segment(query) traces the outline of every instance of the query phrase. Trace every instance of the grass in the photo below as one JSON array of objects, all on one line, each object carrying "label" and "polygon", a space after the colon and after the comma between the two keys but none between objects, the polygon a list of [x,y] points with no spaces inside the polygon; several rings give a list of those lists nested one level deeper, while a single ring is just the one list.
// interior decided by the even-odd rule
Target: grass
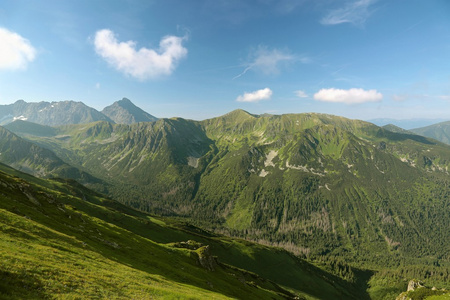
[{"label": "grass", "polygon": [[[154,298],[175,299],[192,299],[259,298],[264,299],[279,298],[278,291],[265,289],[262,281],[248,284],[245,278],[245,272],[238,272],[224,265],[219,267],[213,272],[207,271],[198,265],[196,257],[187,249],[175,249],[164,244],[158,243],[133,232],[141,230],[137,217],[128,216],[65,194],[53,193],[47,189],[35,190],[30,186],[26,187],[28,195],[35,198],[33,202],[19,190],[27,184],[20,179],[2,176],[1,183],[8,187],[0,194],[0,297],[15,299],[134,299]],[[97,215],[128,224],[128,230],[86,213],[86,211],[96,211]],[[157,223],[144,223],[149,235],[161,227]],[[184,234],[180,232],[178,237]]]},{"label": "grass", "polygon": [[[181,299],[186,296],[194,298],[203,298],[210,294],[217,298],[227,298],[220,295],[191,286],[169,280],[163,276],[154,274],[128,266],[108,255],[109,249],[103,247],[102,251],[97,251],[92,245],[84,245],[77,239],[51,230],[35,222],[8,212],[1,210],[2,220],[1,226],[0,255],[2,263],[2,292],[4,296],[20,299],[63,298],[103,298],[114,299],[158,297]],[[152,249],[153,256],[161,253]]]},{"label": "grass", "polygon": [[[106,199],[71,181],[35,179],[24,174],[31,181],[25,181],[17,176],[24,175],[16,171],[14,177],[0,171],[0,183],[2,187],[0,198],[0,298],[19,299],[139,299],[153,298],[176,299],[223,299],[228,298],[251,299],[266,299],[289,298],[297,295],[306,299],[325,299],[329,298],[356,299],[355,291],[349,292],[344,281],[294,257],[284,250],[259,245],[242,240],[213,235],[183,222],[172,219],[152,216],[133,210],[112,200]],[[198,257],[205,254],[201,251],[175,248],[170,244],[188,240],[195,240],[210,247],[211,254],[218,257],[219,263],[213,272],[200,267]],[[8,167],[3,167],[3,171],[8,171]]]}]

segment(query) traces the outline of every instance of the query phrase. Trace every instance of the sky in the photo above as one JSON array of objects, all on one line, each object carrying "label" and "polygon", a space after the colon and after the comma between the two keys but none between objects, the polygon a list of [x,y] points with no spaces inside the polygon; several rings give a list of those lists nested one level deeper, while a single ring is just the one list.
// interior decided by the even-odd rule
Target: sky
[{"label": "sky", "polygon": [[9,104],[21,99],[28,102],[73,100],[80,101],[99,110],[125,97],[155,117],[178,117],[201,120],[218,116],[239,108],[255,114],[274,114],[316,112],[366,120],[377,118],[409,119],[413,118],[450,119],[450,1],[444,0],[162,0],[147,1],[89,0],[65,1],[1,0],[0,5],[0,104]]}]

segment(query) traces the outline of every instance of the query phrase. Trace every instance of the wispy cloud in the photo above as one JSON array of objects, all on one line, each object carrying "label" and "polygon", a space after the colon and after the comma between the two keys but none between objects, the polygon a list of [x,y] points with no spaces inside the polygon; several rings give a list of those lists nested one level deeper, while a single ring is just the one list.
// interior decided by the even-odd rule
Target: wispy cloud
[{"label": "wispy cloud", "polygon": [[438,100],[450,101],[450,95],[438,95],[422,94],[407,93],[403,94],[395,94],[391,96],[392,101],[400,102],[408,100],[412,100],[427,101],[439,99]]},{"label": "wispy cloud", "polygon": [[441,95],[437,96],[439,99],[447,101],[450,101],[450,95]]},{"label": "wispy cloud", "polygon": [[309,58],[305,56],[298,58],[287,51],[283,50],[276,49],[270,50],[267,47],[261,46],[257,48],[257,50],[252,52],[250,56],[249,62],[244,64],[245,69],[239,74],[232,79],[240,78],[250,70],[256,71],[266,75],[272,75],[280,73],[280,67],[284,64],[298,60],[303,63],[311,62]]},{"label": "wispy cloud", "polygon": [[10,31],[4,28],[0,28],[0,69],[13,70],[21,69],[25,69],[28,63],[34,60],[36,56],[36,51],[29,41],[18,34]]},{"label": "wispy cloud", "polygon": [[296,90],[298,91],[295,91],[296,96],[300,98],[307,98],[308,96],[305,92],[301,90]]},{"label": "wispy cloud", "polygon": [[244,94],[237,97],[236,101],[241,102],[258,102],[262,100],[269,100],[273,94],[272,90],[268,88],[264,88],[253,92],[247,93],[246,91]]},{"label": "wispy cloud", "polygon": [[251,20],[258,19],[267,16],[273,16],[274,14],[283,15],[289,14],[296,10],[299,7],[311,1],[312,0],[256,0],[252,1],[232,0],[215,0],[211,1],[197,1],[203,3],[200,9],[200,12],[204,13],[206,18],[210,18],[215,22],[226,22],[235,25],[240,25]]},{"label": "wispy cloud", "polygon": [[314,95],[314,99],[318,101],[337,103],[354,104],[364,103],[369,102],[378,102],[382,100],[383,96],[382,94],[373,89],[371,90],[366,90],[358,88],[353,88],[348,90],[329,88],[331,89],[322,89]]},{"label": "wispy cloud", "polygon": [[163,76],[170,75],[175,69],[179,61],[187,55],[187,49],[182,46],[182,43],[187,37],[167,36],[161,39],[158,50],[150,49],[143,47],[136,51],[136,42],[132,41],[123,42],[119,42],[113,32],[107,28],[96,32],[94,41],[96,53],[106,60],[110,65],[119,71],[136,78],[140,80],[153,79]]},{"label": "wispy cloud", "polygon": [[281,14],[288,14],[294,11],[300,6],[302,6],[309,2],[309,0],[262,0],[261,3],[264,4],[268,5],[270,12],[276,11],[277,12]]},{"label": "wispy cloud", "polygon": [[392,96],[392,100],[398,102],[400,102],[405,101],[408,97],[408,95],[404,94],[396,94]]},{"label": "wispy cloud", "polygon": [[345,6],[341,8],[335,9],[329,12],[325,17],[321,19],[320,23],[324,25],[335,25],[345,23],[351,23],[357,26],[360,26],[364,24],[371,14],[369,7],[378,0],[358,0],[356,1],[351,1],[347,2]]}]

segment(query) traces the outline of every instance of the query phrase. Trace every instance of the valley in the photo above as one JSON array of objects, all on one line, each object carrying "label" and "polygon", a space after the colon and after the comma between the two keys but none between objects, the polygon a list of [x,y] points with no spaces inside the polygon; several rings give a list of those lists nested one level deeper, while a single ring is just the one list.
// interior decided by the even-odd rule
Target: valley
[{"label": "valley", "polygon": [[[156,295],[169,295],[173,284],[181,291],[186,288],[203,299],[210,291],[228,297],[248,298],[229,287],[231,270],[239,270],[244,278],[256,276],[251,285],[245,278],[242,293],[263,298],[300,296],[309,299],[392,299],[402,292],[410,279],[417,278],[429,284],[448,289],[450,262],[450,191],[449,182],[450,147],[444,143],[394,127],[379,127],[370,123],[331,115],[312,113],[276,115],[254,115],[242,110],[236,110],[222,116],[201,121],[172,118],[141,122],[129,117],[116,122],[105,120],[53,126],[17,120],[0,128],[0,161],[18,170],[3,167],[5,180],[26,180],[33,192],[24,191],[14,184],[2,200],[7,226],[14,225],[22,244],[28,235],[36,241],[35,248],[42,247],[47,242],[34,231],[56,231],[54,239],[65,246],[51,245],[55,249],[78,243],[92,244],[84,256],[97,257],[98,253],[111,253],[117,263],[131,266],[144,265],[135,276],[154,276],[149,274],[178,274],[161,283],[161,290],[145,290]],[[170,252],[188,269],[199,273],[192,277],[176,273],[168,260],[155,271],[141,254],[130,262],[133,250],[141,247],[149,247],[147,252],[161,252],[159,259],[170,259]],[[209,245],[213,255],[218,257],[218,271],[203,270],[194,259],[204,245]],[[87,218],[92,219],[90,231],[111,235],[111,240],[77,231]],[[139,294],[130,281],[127,295],[106,289],[104,296],[125,297]],[[121,113],[110,112],[108,116],[142,114],[141,110],[124,111],[113,104]],[[53,224],[46,219],[50,212],[57,214],[69,205],[66,215],[55,216]],[[191,249],[177,247],[189,240],[202,244]],[[70,225],[56,221],[69,216],[78,222]],[[21,196],[20,208],[11,202],[15,193]],[[23,217],[33,213],[34,223]],[[41,274],[35,278],[47,282],[48,278]],[[51,197],[59,199],[58,205],[51,203]],[[71,293],[59,286],[58,293]],[[217,279],[201,281],[206,275]],[[66,234],[76,240],[63,240]],[[104,264],[98,268],[107,272]]]}]

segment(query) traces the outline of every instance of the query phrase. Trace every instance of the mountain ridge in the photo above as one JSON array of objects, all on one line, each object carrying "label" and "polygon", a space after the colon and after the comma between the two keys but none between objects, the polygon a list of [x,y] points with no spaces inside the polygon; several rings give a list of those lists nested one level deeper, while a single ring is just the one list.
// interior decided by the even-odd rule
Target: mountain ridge
[{"label": "mountain ridge", "polygon": [[390,124],[392,124],[401,128],[408,130],[421,127],[429,126],[437,123],[447,121],[444,119],[432,119],[420,118],[402,119],[382,118],[379,118],[375,119],[370,119],[366,121],[370,122],[376,124],[376,125],[381,127]]},{"label": "mountain ridge", "polygon": [[18,100],[14,104],[6,105],[0,105],[0,118],[2,121],[2,125],[9,123],[15,120],[26,120],[35,123],[52,126],[66,124],[88,123],[93,121],[102,120],[113,121],[96,110],[86,105],[82,102],[69,101],[49,102],[32,102],[28,103],[22,100]]}]

